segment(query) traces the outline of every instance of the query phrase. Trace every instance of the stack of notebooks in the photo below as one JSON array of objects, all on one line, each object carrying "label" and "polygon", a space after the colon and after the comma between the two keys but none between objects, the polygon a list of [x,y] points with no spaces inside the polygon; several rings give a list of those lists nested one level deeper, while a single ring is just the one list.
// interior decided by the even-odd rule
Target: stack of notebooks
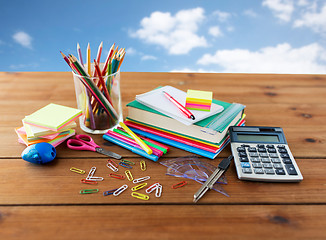
[{"label": "stack of notebooks", "polygon": [[137,95],[135,100],[127,104],[128,110],[128,116],[125,123],[131,130],[137,134],[157,141],[162,143],[188,151],[208,158],[213,159],[220,153],[229,142],[229,137],[228,130],[229,126],[240,126],[245,124],[244,105],[233,103],[233,104],[213,99],[210,112],[196,111],[190,110],[195,116],[197,121],[192,123],[191,119],[187,119],[181,115],[177,108],[164,97],[162,91],[166,91],[180,103],[185,105],[186,97],[186,93],[169,86],[165,86],[141,95]]},{"label": "stack of notebooks", "polygon": [[55,147],[69,138],[76,134],[74,129],[76,126],[75,120],[82,115],[82,111],[81,110],[73,108],[51,103],[46,106],[27,116],[22,120],[24,126],[15,128],[15,130],[18,136],[18,141],[23,144],[27,146],[38,143],[43,142],[49,143]]}]

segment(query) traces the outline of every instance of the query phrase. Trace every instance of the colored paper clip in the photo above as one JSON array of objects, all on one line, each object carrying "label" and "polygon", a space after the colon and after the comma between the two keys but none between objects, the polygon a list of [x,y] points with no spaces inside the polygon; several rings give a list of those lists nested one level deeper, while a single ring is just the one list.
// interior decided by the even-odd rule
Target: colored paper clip
[{"label": "colored paper clip", "polygon": [[85,174],[85,171],[74,167],[72,167],[71,166],[70,171],[81,174]]},{"label": "colored paper clip", "polygon": [[124,184],[126,185],[123,185],[115,191],[114,191],[113,195],[116,196],[120,195],[120,194],[128,188],[128,185]]},{"label": "colored paper clip", "polygon": [[181,181],[183,182],[180,182],[171,186],[173,187],[171,188],[176,189],[184,186],[188,183],[185,181]]},{"label": "colored paper clip", "polygon": [[162,191],[162,185],[159,184],[157,188],[156,187],[156,191],[155,196],[157,197],[161,197]]},{"label": "colored paper clip", "polygon": [[129,160],[122,159],[119,161],[126,163],[130,165],[135,165],[135,163]]},{"label": "colored paper clip", "polygon": [[131,188],[132,191],[137,191],[145,187],[146,185],[147,187],[147,183],[144,183],[140,184],[136,186]]},{"label": "colored paper clip", "polygon": [[156,189],[157,189],[160,184],[157,182],[151,185],[146,189],[146,193],[148,193],[148,194],[155,190]]},{"label": "colored paper clip", "polygon": [[95,175],[96,167],[92,167],[89,172],[87,178],[92,177],[93,177],[94,173]]},{"label": "colored paper clip", "polygon": [[147,195],[136,192],[132,192],[131,195],[133,197],[144,200],[149,200],[149,196]]},{"label": "colored paper clip", "polygon": [[83,179],[82,178],[81,183],[90,184],[97,184],[97,181],[91,180]]},{"label": "colored paper clip", "polygon": [[119,165],[124,167],[127,168],[132,169],[132,166],[127,163],[123,162],[121,162],[120,160]]},{"label": "colored paper clip", "polygon": [[150,179],[150,176],[145,176],[147,177],[144,177],[136,179],[133,180],[133,183],[139,183]]},{"label": "colored paper clip", "polygon": [[110,172],[109,176],[117,179],[125,179],[125,176],[119,174],[111,173]]},{"label": "colored paper clip", "polygon": [[143,160],[141,160],[140,163],[140,167],[142,171],[145,171],[146,169],[146,162]]},{"label": "colored paper clip", "polygon": [[90,194],[99,192],[99,189],[84,189],[80,191],[80,194]]},{"label": "colored paper clip", "polygon": [[112,194],[118,189],[113,189],[111,190],[105,191],[103,192],[103,196],[113,195]]},{"label": "colored paper clip", "polygon": [[125,173],[126,176],[129,181],[133,181],[133,177],[130,171],[128,170],[126,170]]},{"label": "colored paper clip", "polygon": [[110,163],[117,168],[118,168],[118,164],[112,160],[110,159],[106,160],[109,162],[107,163]]},{"label": "colored paper clip", "polygon": [[113,162],[108,162],[107,165],[107,167],[111,169],[113,172],[117,172],[118,170],[119,169],[115,166],[113,166],[115,165],[111,163]]}]

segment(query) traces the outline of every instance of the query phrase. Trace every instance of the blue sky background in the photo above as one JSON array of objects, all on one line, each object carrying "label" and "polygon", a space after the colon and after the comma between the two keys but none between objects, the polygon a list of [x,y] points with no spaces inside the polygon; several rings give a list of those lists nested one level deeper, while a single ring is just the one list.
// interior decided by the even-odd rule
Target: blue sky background
[{"label": "blue sky background", "polygon": [[120,71],[153,72],[169,72],[173,71],[188,72],[298,73],[326,74],[326,0],[208,0],[204,1],[186,0],[175,1],[167,0],[162,1],[148,0],[126,0],[114,1],[108,0],[22,1],[0,1],[1,12],[0,19],[1,28],[0,35],[0,71],[69,71],[68,67],[62,58],[59,51],[77,55],[76,46],[78,41],[85,56],[88,42],[92,50],[92,59],[96,57],[98,45],[103,41],[103,49],[102,60],[104,60],[113,42],[126,49],[126,56]]}]

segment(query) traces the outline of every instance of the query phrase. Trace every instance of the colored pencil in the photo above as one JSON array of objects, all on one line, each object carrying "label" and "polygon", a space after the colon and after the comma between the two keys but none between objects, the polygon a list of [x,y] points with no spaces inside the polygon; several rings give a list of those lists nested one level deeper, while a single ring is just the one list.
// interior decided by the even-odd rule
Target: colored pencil
[{"label": "colored pencil", "polygon": [[84,65],[83,61],[80,47],[79,43],[77,43],[77,51],[80,63],[83,65]]}]

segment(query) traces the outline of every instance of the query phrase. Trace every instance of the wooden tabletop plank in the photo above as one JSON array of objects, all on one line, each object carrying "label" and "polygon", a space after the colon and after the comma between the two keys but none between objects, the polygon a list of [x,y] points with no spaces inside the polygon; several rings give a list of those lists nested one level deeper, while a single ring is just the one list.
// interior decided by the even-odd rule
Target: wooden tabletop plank
[{"label": "wooden tabletop plank", "polygon": [[161,206],[142,205],[129,207],[124,205],[110,206],[88,206],[46,206],[0,207],[1,217],[1,235],[3,239],[87,239],[91,238],[102,239],[219,239],[233,240],[270,239],[304,240],[309,239],[319,240],[326,238],[326,231],[320,231],[324,228],[326,221],[326,210],[325,206],[279,205],[272,206],[268,205],[242,206],[237,205],[227,206],[214,206],[210,205],[202,206],[181,206],[177,205]]},{"label": "wooden tabletop plank", "polygon": [[[132,159],[136,164],[131,171],[134,178],[149,176],[148,185],[159,182],[163,185],[163,193],[161,198],[157,198],[151,193],[149,201],[141,201],[130,196],[132,187],[136,185],[126,179],[122,180],[114,179],[107,175],[112,172],[106,165],[106,159],[74,159],[58,158],[53,162],[43,166],[32,164],[19,159],[0,159],[0,166],[0,205],[43,204],[125,204],[136,203],[145,204],[149,203],[158,204],[168,204],[172,203],[187,204],[192,204],[194,194],[201,185],[194,181],[165,175],[167,168],[160,164],[147,160],[147,171],[141,171],[139,165],[140,158]],[[299,159],[297,162],[305,180],[299,183],[267,183],[244,181],[238,180],[233,162],[226,174],[228,183],[222,186],[230,197],[225,196],[214,191],[210,191],[199,203],[222,204],[232,204],[236,203],[247,204],[259,204],[268,203],[273,204],[289,203],[326,204],[326,193],[324,168],[326,159]],[[95,176],[104,177],[104,181],[100,182],[96,185],[81,184],[80,180],[86,177],[92,166],[97,167]],[[125,184],[130,187],[118,197],[110,196],[103,197],[103,192],[120,187]],[[78,193],[81,189],[100,189],[99,193],[84,195]],[[71,166],[87,171],[84,176],[70,171]],[[189,184],[181,188],[172,189],[172,185],[184,180]],[[215,162],[202,158],[201,160],[217,166],[221,159],[214,160]],[[120,166],[118,173],[124,175],[125,168]],[[145,193],[145,188],[138,192]]]}]

